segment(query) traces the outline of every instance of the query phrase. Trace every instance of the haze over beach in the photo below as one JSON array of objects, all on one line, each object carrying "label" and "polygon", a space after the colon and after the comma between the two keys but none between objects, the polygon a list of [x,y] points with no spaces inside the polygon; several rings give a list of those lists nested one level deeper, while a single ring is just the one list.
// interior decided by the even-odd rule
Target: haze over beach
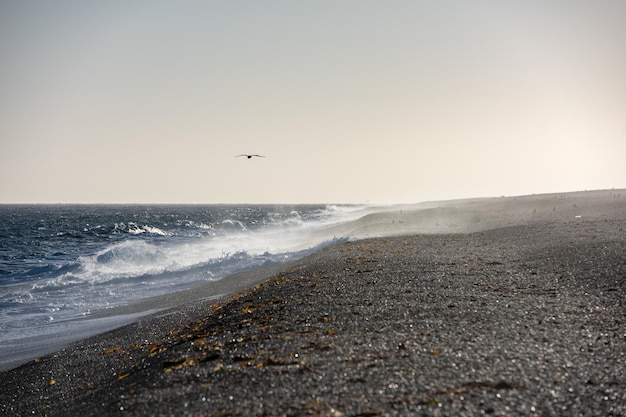
[{"label": "haze over beach", "polygon": [[0,415],[91,416],[109,415],[384,416],[428,415],[561,416],[626,416],[626,59],[626,1],[614,0],[266,1],[260,2],[174,1],[3,0],[0,7]]},{"label": "haze over beach", "polygon": [[[461,198],[619,188],[626,184],[626,47],[626,1],[509,1],[481,0],[422,2],[325,1],[305,2],[167,2],[1,1],[0,6],[0,165],[0,203],[404,203]],[[261,154],[266,158],[234,158],[241,154]]]}]

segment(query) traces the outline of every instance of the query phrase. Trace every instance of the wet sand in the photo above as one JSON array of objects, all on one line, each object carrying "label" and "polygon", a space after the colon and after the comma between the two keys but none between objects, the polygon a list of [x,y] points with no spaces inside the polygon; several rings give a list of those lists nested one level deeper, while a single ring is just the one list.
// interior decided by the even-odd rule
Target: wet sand
[{"label": "wet sand", "polygon": [[[362,239],[340,244],[274,270],[248,272],[246,279],[233,277],[216,291],[200,289],[168,299],[153,300],[165,310],[122,328],[80,342],[58,352],[2,374],[0,394],[0,415],[247,415],[270,416],[313,415],[324,416],[449,415],[626,415],[626,193],[623,189],[591,192],[430,203],[374,214],[341,228]],[[230,293],[226,298],[211,298]]]}]

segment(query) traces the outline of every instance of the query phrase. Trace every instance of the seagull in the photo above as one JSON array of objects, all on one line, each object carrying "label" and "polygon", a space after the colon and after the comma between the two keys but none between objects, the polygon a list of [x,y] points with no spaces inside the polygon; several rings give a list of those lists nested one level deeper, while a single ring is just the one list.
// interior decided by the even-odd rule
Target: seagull
[{"label": "seagull", "polygon": [[264,157],[266,156],[255,154],[241,154],[234,157],[240,157],[244,156],[250,159],[254,157]]}]

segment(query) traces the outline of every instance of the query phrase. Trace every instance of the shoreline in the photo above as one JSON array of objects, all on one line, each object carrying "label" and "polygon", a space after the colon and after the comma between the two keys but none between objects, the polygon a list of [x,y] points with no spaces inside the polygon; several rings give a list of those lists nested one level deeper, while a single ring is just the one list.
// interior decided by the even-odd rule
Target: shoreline
[{"label": "shoreline", "polygon": [[[0,373],[9,371],[43,356],[49,355],[81,341],[131,324],[141,319],[155,315],[167,314],[168,310],[185,308],[185,305],[216,302],[227,297],[232,294],[246,289],[257,283],[268,279],[295,261],[266,267],[252,269],[233,274],[218,280],[207,282],[191,288],[173,293],[136,301],[128,304],[106,309],[93,311],[89,316],[57,323],[50,327],[50,337],[40,343],[29,343],[26,350],[18,344],[24,339],[17,340],[11,357],[0,358]],[[25,339],[40,340],[41,336],[26,336]]]},{"label": "shoreline", "polygon": [[[573,218],[610,218],[618,216],[626,198],[626,189],[612,189],[504,197],[487,197],[380,207],[372,208],[370,213],[359,219],[339,225],[332,225],[318,233],[329,237],[329,230],[341,239],[349,235],[348,240],[421,234],[471,233],[509,226],[549,221],[569,221]],[[43,343],[30,343],[26,351],[17,345],[14,351],[5,348],[6,354],[0,361],[0,373],[12,369],[38,357],[50,354],[81,340],[130,324],[139,318],[190,303],[215,301],[242,290],[269,278],[295,261],[248,270],[173,293],[136,301],[129,304],[92,312],[87,316],[52,325],[60,329]]]},{"label": "shoreline", "polygon": [[[563,408],[589,415],[626,415],[626,308],[626,266],[623,255],[626,244],[626,205],[595,197],[594,204],[570,203],[571,214],[536,219],[538,213],[515,205],[526,217],[501,204],[502,211],[468,202],[470,215],[456,222],[456,227],[501,224],[494,229],[443,234],[427,233],[358,240],[329,247],[290,264],[277,266],[263,278],[257,270],[248,272],[248,282],[236,276],[230,280],[240,284],[231,295],[213,303],[205,298],[169,300],[168,308],[116,330],[80,341],[54,354],[3,373],[1,411],[7,414],[64,415],[92,415],[123,410],[132,415],[214,414],[285,415],[402,415],[419,410],[428,415],[474,415],[479,412],[513,415],[559,415]],[[394,232],[399,217],[405,223],[417,215],[406,210],[386,216],[385,232]],[[459,206],[437,211],[438,218],[449,218]],[[371,220],[349,226],[370,233]],[[531,204],[541,201],[550,215],[549,202],[537,197]]]}]

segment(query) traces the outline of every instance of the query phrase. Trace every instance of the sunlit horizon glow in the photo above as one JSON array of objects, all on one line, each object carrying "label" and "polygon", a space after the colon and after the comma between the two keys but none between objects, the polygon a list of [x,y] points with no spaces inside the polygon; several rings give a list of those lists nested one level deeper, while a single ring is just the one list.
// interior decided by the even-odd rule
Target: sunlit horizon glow
[{"label": "sunlit horizon glow", "polygon": [[[154,2],[12,1],[0,2],[0,52],[4,58],[0,73],[0,203],[403,203],[472,197],[519,195],[626,187],[626,47],[626,2],[610,1],[559,0],[520,2],[495,0],[423,2],[324,1],[306,2],[271,1],[244,5],[230,2]],[[242,153],[267,155],[263,158],[235,158]]]}]

